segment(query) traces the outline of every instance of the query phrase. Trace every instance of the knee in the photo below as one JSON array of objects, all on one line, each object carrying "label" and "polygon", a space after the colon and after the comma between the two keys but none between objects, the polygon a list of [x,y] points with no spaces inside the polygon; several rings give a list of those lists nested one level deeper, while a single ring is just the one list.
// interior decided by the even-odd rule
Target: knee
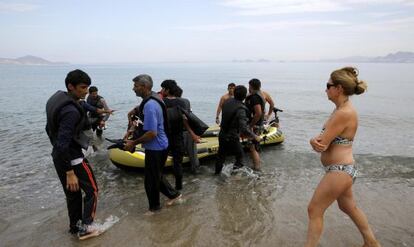
[{"label": "knee", "polygon": [[344,213],[349,215],[350,214],[357,208],[355,204],[348,204],[342,203],[338,203],[338,206],[340,210],[344,212]]},{"label": "knee", "polygon": [[308,216],[310,219],[319,217],[323,216],[324,210],[323,210],[317,205],[313,203],[309,203],[307,210],[308,212]]}]

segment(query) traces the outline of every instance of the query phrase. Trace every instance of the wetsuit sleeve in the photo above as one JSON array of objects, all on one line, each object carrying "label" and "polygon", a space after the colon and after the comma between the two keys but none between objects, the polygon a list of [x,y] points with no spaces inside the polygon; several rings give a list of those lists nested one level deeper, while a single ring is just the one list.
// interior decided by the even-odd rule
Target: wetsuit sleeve
[{"label": "wetsuit sleeve", "polygon": [[70,162],[70,158],[71,158],[69,154],[70,150],[70,145],[75,134],[75,128],[81,117],[79,112],[73,105],[69,105],[62,108],[58,121],[59,121],[59,125],[57,138],[55,146],[56,154],[65,162],[61,165],[65,166],[63,168],[65,171],[72,170]]},{"label": "wetsuit sleeve", "polygon": [[248,126],[248,118],[246,112],[247,111],[243,108],[239,108],[237,111],[237,116],[239,129],[240,133],[249,137],[253,138],[256,136]]},{"label": "wetsuit sleeve", "polygon": [[191,105],[189,100],[185,98],[182,98],[183,104],[184,109],[190,112],[191,112]]},{"label": "wetsuit sleeve", "polygon": [[97,108],[84,101],[80,101],[80,105],[82,106],[85,111],[94,112],[96,113],[97,112]]}]

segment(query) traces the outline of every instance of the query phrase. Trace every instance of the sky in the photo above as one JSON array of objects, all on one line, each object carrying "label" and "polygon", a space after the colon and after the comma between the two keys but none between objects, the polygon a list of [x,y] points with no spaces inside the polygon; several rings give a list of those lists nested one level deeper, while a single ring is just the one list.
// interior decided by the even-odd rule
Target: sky
[{"label": "sky", "polygon": [[153,0],[149,1],[131,0],[120,0],[116,1],[102,0],[0,0],[0,58],[15,58],[27,55],[39,56],[51,61],[63,61],[73,63],[195,62],[214,62],[251,59],[265,59],[273,61],[313,60],[359,56],[382,56],[399,51],[414,51],[414,0],[218,0]]}]

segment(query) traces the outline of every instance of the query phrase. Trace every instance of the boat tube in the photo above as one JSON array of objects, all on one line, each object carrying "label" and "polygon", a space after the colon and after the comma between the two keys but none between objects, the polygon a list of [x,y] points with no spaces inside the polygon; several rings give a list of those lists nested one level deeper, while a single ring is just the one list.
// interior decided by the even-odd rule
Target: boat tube
[{"label": "boat tube", "polygon": [[[123,169],[130,170],[144,168],[145,162],[145,155],[144,150],[141,145],[137,145],[135,152],[131,153],[123,150],[115,145],[114,148],[109,148],[108,153],[109,153],[109,157],[113,164],[118,167]],[[218,140],[219,126],[213,126],[208,129],[201,137],[201,142],[197,144],[197,155],[200,160],[209,157],[213,156],[217,154],[219,145]],[[277,127],[273,126],[266,126],[264,131],[262,135],[261,134],[262,140],[259,144],[262,146],[279,144],[284,141],[284,135]],[[173,160],[171,156],[168,156],[166,163],[166,166],[172,166]],[[188,163],[190,159],[186,156],[184,156],[183,163]],[[245,142],[245,140],[241,139],[241,142]]]}]

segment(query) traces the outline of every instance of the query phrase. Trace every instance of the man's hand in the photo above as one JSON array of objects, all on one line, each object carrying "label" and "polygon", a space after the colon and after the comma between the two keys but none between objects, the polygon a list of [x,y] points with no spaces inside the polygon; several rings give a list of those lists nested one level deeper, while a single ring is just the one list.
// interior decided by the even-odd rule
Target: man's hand
[{"label": "man's hand", "polygon": [[259,143],[263,140],[262,139],[261,137],[256,135],[254,139],[256,139],[254,140]]},{"label": "man's hand", "polygon": [[197,135],[194,134],[191,136],[194,142],[196,143],[200,143],[201,141],[201,137]]},{"label": "man's hand", "polygon": [[130,129],[128,130],[127,131],[124,136],[123,139],[125,141],[129,140],[130,136],[133,134],[134,130]]},{"label": "man's hand", "polygon": [[103,112],[111,115],[114,114],[112,113],[116,111],[112,109],[107,109],[109,110],[103,110],[106,112]]},{"label": "man's hand", "polygon": [[131,153],[135,152],[135,147],[136,145],[134,141],[130,140],[126,140],[124,147],[124,150],[127,151],[131,152]]},{"label": "man's hand", "polygon": [[72,192],[75,192],[79,190],[79,184],[78,179],[73,170],[71,170],[66,172],[66,189]]}]

